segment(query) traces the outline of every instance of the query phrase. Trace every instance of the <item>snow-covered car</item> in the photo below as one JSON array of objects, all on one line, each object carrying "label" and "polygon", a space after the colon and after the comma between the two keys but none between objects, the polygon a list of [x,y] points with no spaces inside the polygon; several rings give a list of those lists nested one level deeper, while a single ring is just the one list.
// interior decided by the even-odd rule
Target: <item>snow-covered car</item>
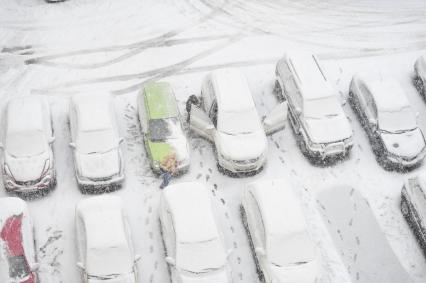
[{"label": "snow-covered car", "polygon": [[201,100],[193,96],[187,101],[194,103],[186,109],[189,111],[190,129],[202,137],[215,144],[219,169],[234,173],[254,173],[260,170],[266,162],[267,146],[266,134],[271,134],[283,128],[287,117],[287,109],[285,102],[275,107],[263,121],[263,126],[257,111],[245,76],[238,69],[219,69],[206,76],[202,85]]},{"label": "snow-covered car", "polygon": [[145,148],[150,160],[150,165],[154,172],[160,173],[160,165],[163,160],[172,154],[175,154],[178,163],[176,173],[182,173],[188,170],[190,165],[190,158],[188,141],[183,131],[181,118],[174,93],[170,85],[165,82],[153,82],[145,85],[142,92],[138,95],[138,112],[144,139]]},{"label": "snow-covered car", "polygon": [[406,220],[413,231],[415,236],[421,247],[426,256],[426,188],[425,177],[421,175],[405,179],[404,185],[401,192],[401,211]]},{"label": "snow-covered car", "polygon": [[359,76],[354,76],[350,85],[349,96],[349,100],[354,110],[358,115],[361,123],[365,130],[370,140],[373,150],[381,164],[387,168],[406,168],[413,167],[421,163],[425,157],[426,151],[425,140],[421,129],[418,127],[416,114],[413,110],[403,90],[399,84],[393,81],[373,80],[367,80]]},{"label": "snow-covered car", "polygon": [[130,229],[126,215],[123,209],[123,203],[120,197],[105,195],[88,198],[79,202],[76,209],[76,226],[78,258],[77,266],[82,270],[82,283],[134,283],[138,282],[137,267],[136,263],[141,257],[134,253]]},{"label": "snow-covered car", "polygon": [[414,73],[415,71],[414,83],[417,89],[424,99],[426,99],[426,55],[419,57],[416,61],[414,65]]},{"label": "snow-covered car", "polygon": [[39,282],[37,274],[38,264],[36,260],[35,248],[35,244],[32,221],[30,217],[26,203],[21,199],[13,197],[8,197],[4,198],[0,198],[0,282],[5,283],[35,283]]},{"label": "snow-covered car", "polygon": [[341,105],[339,97],[325,76],[315,56],[311,54],[301,53],[291,55],[285,54],[283,58],[279,60],[276,66],[276,88],[279,96],[288,101],[289,119],[301,149],[304,154],[316,161],[328,159],[335,157],[340,157],[348,155],[353,146],[353,136],[352,129]]},{"label": "snow-covered car", "polygon": [[304,215],[300,204],[291,187],[281,179],[259,181],[247,185],[243,194],[241,210],[243,222],[247,232],[258,270],[259,278],[267,283],[286,283],[290,282],[305,283],[314,283],[318,277],[319,266],[318,251],[308,233]]},{"label": "snow-covered car", "polygon": [[71,141],[70,145],[73,150],[76,179],[82,191],[101,190],[113,190],[120,187],[124,180],[124,163],[122,151],[120,144],[125,140],[120,137],[116,115],[111,96],[102,94],[86,95],[74,95],[70,103],[69,115],[69,119],[71,135]]},{"label": "snow-covered car", "polygon": [[3,151],[2,158],[3,180],[5,189],[9,192],[25,194],[32,193],[45,192],[53,188],[56,183],[56,178],[53,148],[54,140],[50,109],[47,99],[42,96],[25,96],[13,99],[8,102],[5,112],[2,133],[2,145]]},{"label": "snow-covered car", "polygon": [[227,258],[230,252],[226,250],[222,234],[217,225],[212,211],[211,198],[207,189],[203,184],[195,182],[190,182],[171,185],[164,189],[160,203],[159,213],[160,217],[160,226],[166,253],[166,258],[171,278],[173,283],[193,283],[202,282],[227,283],[232,282]]}]

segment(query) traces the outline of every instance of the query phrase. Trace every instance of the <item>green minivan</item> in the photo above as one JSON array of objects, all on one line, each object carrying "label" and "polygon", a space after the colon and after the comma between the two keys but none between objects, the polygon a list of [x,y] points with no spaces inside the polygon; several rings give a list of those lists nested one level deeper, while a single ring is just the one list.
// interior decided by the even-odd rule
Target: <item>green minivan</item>
[{"label": "green minivan", "polygon": [[160,166],[161,162],[168,156],[175,153],[177,161],[177,173],[184,173],[189,169],[190,161],[188,141],[182,127],[181,117],[173,90],[168,82],[152,82],[146,84],[138,97],[138,113],[143,135],[145,148],[150,160],[151,167],[155,173],[161,173]]}]

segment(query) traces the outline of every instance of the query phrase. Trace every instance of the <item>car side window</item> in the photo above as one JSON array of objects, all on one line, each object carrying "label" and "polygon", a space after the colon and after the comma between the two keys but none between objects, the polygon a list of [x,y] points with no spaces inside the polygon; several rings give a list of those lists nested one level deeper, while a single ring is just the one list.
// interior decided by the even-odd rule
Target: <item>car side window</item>
[{"label": "car side window", "polygon": [[363,84],[360,87],[362,95],[363,93],[365,103],[367,108],[367,115],[370,117],[376,117],[377,112],[376,109],[375,103],[372,95],[368,88]]},{"label": "car side window", "polygon": [[169,251],[173,253],[172,256],[174,257],[176,254],[176,232],[174,226],[173,218],[171,214],[167,211],[168,222],[170,223],[170,228],[171,230],[169,234],[170,236],[171,251]]},{"label": "car side window", "polygon": [[217,120],[218,108],[217,102],[218,101],[214,100],[210,109],[209,114],[210,119],[211,118],[212,122],[216,128],[217,124]]},{"label": "car side window", "polygon": [[263,247],[265,247],[265,230],[261,212],[260,211],[258,204],[253,195],[250,192],[250,202],[252,203],[252,207],[254,211],[254,218],[255,224],[259,233],[258,235]]},{"label": "car side window", "polygon": [[81,218],[78,216],[79,217],[79,221],[77,221],[78,228],[80,232],[81,237],[79,237],[80,242],[79,243],[80,254],[81,258],[79,260],[83,261],[83,263],[84,263],[86,251],[86,243],[87,239],[86,238],[87,236],[86,231]]},{"label": "car side window", "polygon": [[77,124],[77,114],[74,106],[72,106],[70,110],[73,113],[70,113],[70,121],[71,125],[70,125],[72,140],[75,141],[76,130]]}]

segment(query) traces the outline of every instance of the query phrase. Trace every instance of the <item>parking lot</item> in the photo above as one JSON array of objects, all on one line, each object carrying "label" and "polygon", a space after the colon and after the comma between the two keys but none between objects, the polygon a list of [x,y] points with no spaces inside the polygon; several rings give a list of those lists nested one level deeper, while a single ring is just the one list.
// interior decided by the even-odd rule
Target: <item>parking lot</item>
[{"label": "parking lot", "polygon": [[[7,99],[15,96],[40,94],[48,96],[52,111],[56,141],[54,146],[58,180],[56,189],[47,196],[27,202],[34,220],[42,282],[59,283],[79,283],[79,270],[76,264],[76,249],[74,223],[75,203],[88,196],[80,193],[75,180],[67,116],[69,97],[77,93],[112,93],[126,145],[126,181],[122,189],[112,194],[123,197],[130,223],[136,252],[143,256],[139,264],[140,281],[154,283],[169,282],[159,230],[157,206],[161,192],[159,179],[152,173],[145,153],[136,110],[136,96],[146,81],[163,80],[172,84],[183,115],[186,99],[192,94],[199,94],[203,77],[210,71],[222,67],[238,67],[247,77],[259,113],[262,117],[278,103],[273,91],[275,64],[284,52],[302,50],[316,53],[329,80],[345,101],[352,76],[357,73],[376,75],[388,80],[396,80],[402,85],[414,109],[420,113],[418,123],[426,132],[426,104],[412,84],[413,64],[418,57],[426,53],[426,5],[423,0],[395,1],[306,1],[268,0],[264,1],[222,0],[156,0],[71,0],[56,4],[48,4],[41,0],[13,0],[0,3],[0,103],[3,108]],[[328,167],[314,166],[301,154],[290,126],[268,138],[269,148],[267,165],[258,175],[246,178],[234,178],[223,175],[217,170],[214,149],[210,143],[187,132],[191,147],[191,169],[187,174],[171,182],[199,180],[211,188],[216,214],[228,245],[234,249],[230,259],[234,282],[252,283],[258,281],[252,256],[240,217],[240,197],[245,184],[261,178],[286,178],[293,186],[303,205],[311,235],[317,244],[322,256],[322,282],[352,282],[340,255],[342,251],[334,244],[317,208],[316,194],[333,185],[346,184],[355,188],[366,198],[386,237],[401,263],[415,282],[424,282],[426,278],[426,261],[411,231],[400,213],[399,203],[403,178],[423,171],[425,165],[409,173],[388,172],[377,164],[366,135],[347,102],[344,109],[354,131],[355,144],[349,159]],[[0,196],[6,196],[4,189],[0,187]]]}]

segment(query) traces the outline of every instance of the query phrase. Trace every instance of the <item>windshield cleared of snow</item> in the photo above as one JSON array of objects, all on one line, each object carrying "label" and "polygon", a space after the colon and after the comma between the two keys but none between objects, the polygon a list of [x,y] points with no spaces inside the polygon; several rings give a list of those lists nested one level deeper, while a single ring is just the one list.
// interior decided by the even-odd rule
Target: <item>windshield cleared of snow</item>
[{"label": "windshield cleared of snow", "polygon": [[150,137],[151,141],[158,142],[164,141],[168,139],[178,138],[178,131],[180,124],[180,120],[176,117],[170,117],[172,118],[158,119],[153,119],[149,121],[149,129]]},{"label": "windshield cleared of snow", "polygon": [[203,273],[208,272],[222,268],[226,262],[226,256],[223,245],[221,243],[219,237],[211,240],[194,243],[179,243],[177,247],[177,254],[176,258],[178,267],[183,270],[194,273]]},{"label": "windshield cleared of snow", "polygon": [[312,261],[315,257],[315,248],[307,233],[300,233],[290,236],[276,237],[278,236],[270,236],[269,241],[269,254],[271,263],[277,266],[281,267],[306,263]]},{"label": "windshield cleared of snow", "polygon": [[46,151],[46,146],[47,142],[42,131],[32,131],[34,132],[29,132],[9,133],[6,138],[6,149],[9,154],[15,157],[27,157],[36,156],[41,154]]},{"label": "windshield cleared of snow", "polygon": [[112,129],[102,129],[104,130],[90,131],[83,131],[78,134],[76,141],[76,145],[80,153],[88,154],[95,153],[103,153],[111,150],[118,147],[118,143],[117,138]]},{"label": "windshield cleared of snow", "polygon": [[304,112],[305,118],[316,119],[332,118],[338,116],[340,112],[340,106],[338,100],[336,96],[327,96],[329,97],[317,98],[319,99],[305,100],[304,103]]},{"label": "windshield cleared of snow", "polygon": [[248,134],[257,131],[262,128],[258,114],[255,109],[249,109],[244,111],[234,112],[220,112],[218,116],[219,117],[218,126],[218,130],[223,133],[231,135]]},{"label": "windshield cleared of snow", "polygon": [[379,115],[379,128],[382,130],[387,132],[396,133],[413,130],[413,129],[417,128],[416,118],[410,106],[407,106],[401,109],[393,111],[380,111],[378,117]]}]

